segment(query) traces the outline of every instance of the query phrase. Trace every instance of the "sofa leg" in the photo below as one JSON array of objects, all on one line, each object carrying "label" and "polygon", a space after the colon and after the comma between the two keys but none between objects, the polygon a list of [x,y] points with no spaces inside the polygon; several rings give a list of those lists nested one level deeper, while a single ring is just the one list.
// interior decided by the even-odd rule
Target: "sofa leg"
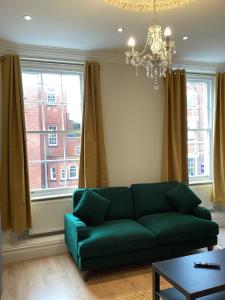
[{"label": "sofa leg", "polygon": [[81,274],[84,280],[84,281],[88,281],[88,280],[90,276],[90,271],[81,271]]},{"label": "sofa leg", "polygon": [[207,247],[208,249],[208,251],[213,251],[214,246],[212,245],[211,245]]}]

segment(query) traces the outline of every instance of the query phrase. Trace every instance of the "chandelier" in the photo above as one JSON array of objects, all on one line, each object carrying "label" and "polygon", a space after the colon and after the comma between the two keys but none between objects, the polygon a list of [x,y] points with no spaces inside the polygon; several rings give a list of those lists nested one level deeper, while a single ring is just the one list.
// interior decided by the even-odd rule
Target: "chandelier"
[{"label": "chandelier", "polygon": [[136,71],[139,66],[143,66],[145,68],[147,77],[149,77],[154,80],[154,88],[157,89],[159,88],[159,77],[166,77],[166,71],[171,69],[172,63],[172,59],[173,55],[176,51],[175,46],[175,42],[170,40],[171,33],[172,33],[169,27],[166,28],[164,32],[165,39],[163,39],[162,33],[162,29],[160,25],[156,25],[156,0],[153,3],[154,7],[154,20],[153,25],[148,28],[147,40],[143,51],[139,52],[134,49],[135,45],[135,40],[131,37],[128,42],[128,46],[130,46],[130,50],[125,52],[126,56],[126,62],[127,64],[131,63],[136,69]]},{"label": "chandelier", "polygon": [[148,28],[147,40],[144,49],[140,52],[135,50],[135,41],[133,37],[129,38],[128,45],[130,48],[130,50],[125,52],[126,56],[126,63],[133,65],[136,69],[136,75],[137,73],[137,68],[140,66],[144,67],[146,71],[146,75],[154,80],[154,88],[157,89],[160,87],[158,82],[160,77],[166,77],[166,71],[171,69],[172,63],[173,54],[176,53],[175,42],[171,40],[171,35],[172,33],[169,27],[166,28],[164,32],[164,39],[163,37],[162,30],[161,26],[156,24],[156,11],[166,9],[177,7],[190,2],[194,0],[157,0],[157,4],[155,0],[106,0],[104,1],[110,4],[121,8],[139,11],[154,11],[154,20],[153,25]]}]

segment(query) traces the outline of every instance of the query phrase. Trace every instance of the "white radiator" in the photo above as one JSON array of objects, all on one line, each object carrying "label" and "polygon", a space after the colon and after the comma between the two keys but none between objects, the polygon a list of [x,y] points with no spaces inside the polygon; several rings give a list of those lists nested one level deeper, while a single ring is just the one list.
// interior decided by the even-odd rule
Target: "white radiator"
[{"label": "white radiator", "polygon": [[206,185],[194,185],[190,186],[190,187],[197,196],[202,200],[202,204],[201,205],[209,209],[213,209],[213,202],[211,202],[212,192],[213,191],[212,184],[208,184]]},{"label": "white radiator", "polygon": [[[64,229],[64,214],[72,211],[72,199],[68,199],[49,200],[37,202],[32,202],[32,228],[30,231],[30,235],[38,234],[54,232],[60,231]],[[195,185],[190,187],[198,196],[202,201],[202,206],[207,207],[205,208],[213,209],[213,205],[211,201],[210,201],[212,193],[212,185]]]},{"label": "white radiator", "polygon": [[32,202],[31,208],[32,212],[32,228],[29,233],[32,235],[53,232],[60,231],[64,229],[64,214],[65,214],[72,211],[72,199],[66,199],[48,200],[36,202]]}]

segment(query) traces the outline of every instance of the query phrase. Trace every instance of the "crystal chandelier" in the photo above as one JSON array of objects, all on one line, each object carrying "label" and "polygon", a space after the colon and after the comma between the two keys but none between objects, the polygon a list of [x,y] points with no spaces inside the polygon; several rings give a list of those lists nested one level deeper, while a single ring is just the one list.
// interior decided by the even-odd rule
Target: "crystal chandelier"
[{"label": "crystal chandelier", "polygon": [[175,47],[175,42],[170,39],[172,33],[169,27],[166,28],[164,32],[165,39],[163,39],[162,33],[162,29],[160,25],[156,25],[156,0],[153,1],[154,15],[154,20],[153,25],[148,28],[147,40],[143,51],[139,52],[135,50],[135,40],[131,37],[128,42],[128,46],[130,47],[130,50],[125,52],[126,56],[126,63],[128,64],[130,63],[137,68],[142,65],[146,70],[147,77],[149,77],[154,80],[154,88],[157,89],[159,88],[158,82],[160,77],[166,77],[166,71],[171,69],[172,63],[172,58],[174,53],[176,52]]}]

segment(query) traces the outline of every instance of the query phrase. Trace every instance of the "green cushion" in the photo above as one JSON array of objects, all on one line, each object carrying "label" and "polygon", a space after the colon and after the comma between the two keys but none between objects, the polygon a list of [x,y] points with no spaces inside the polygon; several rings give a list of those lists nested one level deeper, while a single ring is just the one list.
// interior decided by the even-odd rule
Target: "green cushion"
[{"label": "green cushion", "polygon": [[106,199],[98,194],[93,192],[94,191],[87,190],[83,195],[80,201],[76,207],[73,213],[73,215],[79,218],[88,225],[98,225],[102,224],[104,220],[110,204],[110,200]]},{"label": "green cushion", "polygon": [[196,240],[203,240],[209,237],[215,237],[218,233],[218,225],[214,222],[207,220],[202,219],[191,215],[187,215],[181,214],[177,212],[169,212],[167,213],[161,213],[143,216],[137,221],[141,224],[152,231],[156,236],[158,245],[170,244],[189,241]]},{"label": "green cushion", "polygon": [[174,209],[168,201],[165,196],[166,192],[170,190],[179,184],[178,182],[166,182],[162,183],[139,184],[135,184],[131,185],[131,189],[133,197],[134,205],[135,217],[138,218],[144,215],[154,213],[170,211],[174,211]]},{"label": "green cushion", "polygon": [[95,257],[116,254],[116,253],[131,252],[135,250],[144,249],[148,249],[156,246],[156,243],[154,234],[136,221],[129,219],[122,219],[120,220],[113,220],[104,222],[101,226],[93,227],[89,227],[89,237],[79,242],[78,247],[78,252],[81,257]]},{"label": "green cushion", "polygon": [[182,183],[181,183],[166,193],[166,196],[169,202],[174,206],[176,210],[182,213],[189,213],[197,206],[201,203],[201,201],[195,194],[186,184]]},{"label": "green cushion", "polygon": [[[111,201],[109,209],[107,213],[106,220],[129,218],[131,219],[134,217],[132,195],[130,189],[127,187],[108,187],[104,188],[96,188],[88,189],[94,192]],[[87,189],[78,189],[74,191],[73,196],[73,203],[74,209],[76,206],[79,202],[83,194]]]}]

